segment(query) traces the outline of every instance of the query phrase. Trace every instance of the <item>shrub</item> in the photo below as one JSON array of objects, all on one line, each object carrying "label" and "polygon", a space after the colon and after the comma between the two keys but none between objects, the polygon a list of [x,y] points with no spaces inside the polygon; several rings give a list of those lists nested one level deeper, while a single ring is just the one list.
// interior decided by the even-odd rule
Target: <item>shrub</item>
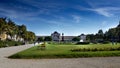
[{"label": "shrub", "polygon": [[75,44],[79,45],[80,44],[84,45],[85,44],[89,44],[89,42],[78,42]]},{"label": "shrub", "polygon": [[0,48],[3,47],[8,47],[6,45],[8,44],[4,41],[0,41]]},{"label": "shrub", "polygon": [[71,49],[72,52],[81,52],[94,51],[116,51],[120,50],[120,47],[114,48],[110,47],[112,48],[90,48],[92,49],[88,48],[83,48],[75,49]]},{"label": "shrub", "polygon": [[108,44],[110,42],[108,41],[104,41],[103,44]]},{"label": "shrub", "polygon": [[72,45],[76,43],[72,42],[65,42],[67,41],[61,42],[57,42],[51,41],[53,42],[47,42],[48,44],[57,45],[63,45],[61,44],[66,45]]},{"label": "shrub", "polygon": [[0,49],[2,47],[15,46],[22,45],[22,42],[16,41],[6,40],[8,41],[0,41]]}]

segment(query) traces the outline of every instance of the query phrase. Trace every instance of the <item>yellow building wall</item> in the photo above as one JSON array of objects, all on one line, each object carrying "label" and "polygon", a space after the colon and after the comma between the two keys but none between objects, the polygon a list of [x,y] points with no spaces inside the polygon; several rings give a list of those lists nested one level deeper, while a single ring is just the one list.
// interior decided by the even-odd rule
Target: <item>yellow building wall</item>
[{"label": "yellow building wall", "polygon": [[0,34],[0,39],[2,40],[6,40],[7,38],[7,34],[3,33],[4,34]]}]

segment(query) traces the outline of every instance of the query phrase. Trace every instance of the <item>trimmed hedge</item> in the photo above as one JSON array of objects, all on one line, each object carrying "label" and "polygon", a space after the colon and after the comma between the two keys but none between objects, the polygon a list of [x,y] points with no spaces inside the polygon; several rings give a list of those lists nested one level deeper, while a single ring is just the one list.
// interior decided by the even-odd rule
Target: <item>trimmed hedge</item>
[{"label": "trimmed hedge", "polygon": [[78,44],[86,45],[84,44],[89,44],[89,42],[78,42],[75,44],[80,45]]},{"label": "trimmed hedge", "polygon": [[51,42],[47,42],[48,44],[57,45],[63,45],[61,44],[66,45],[72,45],[76,43],[72,42],[53,42],[49,41]]},{"label": "trimmed hedge", "polygon": [[0,48],[3,47],[15,46],[22,45],[24,43],[17,41],[0,41]]},{"label": "trimmed hedge", "polygon": [[120,51],[120,47],[114,48],[110,47],[112,48],[83,48],[75,49],[71,49],[72,52],[80,52],[83,51],[81,52],[92,51]]}]

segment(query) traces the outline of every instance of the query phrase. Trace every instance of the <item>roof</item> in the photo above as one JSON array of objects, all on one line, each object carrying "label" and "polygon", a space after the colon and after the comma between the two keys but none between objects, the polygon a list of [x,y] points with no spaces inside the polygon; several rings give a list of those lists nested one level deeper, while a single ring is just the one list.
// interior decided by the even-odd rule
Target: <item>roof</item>
[{"label": "roof", "polygon": [[76,36],[64,36],[64,40],[71,40],[75,37],[78,37]]},{"label": "roof", "polygon": [[56,31],[53,33],[51,34],[60,34]]}]

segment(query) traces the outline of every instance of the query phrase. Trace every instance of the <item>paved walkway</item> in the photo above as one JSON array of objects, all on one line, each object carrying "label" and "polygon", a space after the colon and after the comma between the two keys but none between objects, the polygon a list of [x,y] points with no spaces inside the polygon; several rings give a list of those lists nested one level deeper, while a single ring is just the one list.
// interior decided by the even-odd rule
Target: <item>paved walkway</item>
[{"label": "paved walkway", "polygon": [[74,58],[70,59],[72,58],[66,59],[11,59],[5,58],[8,56],[15,53],[28,48],[34,46],[32,45],[28,45],[24,46],[18,46],[14,47],[0,48],[0,68],[120,68],[120,57],[98,57],[94,58],[96,57],[92,58]]}]

